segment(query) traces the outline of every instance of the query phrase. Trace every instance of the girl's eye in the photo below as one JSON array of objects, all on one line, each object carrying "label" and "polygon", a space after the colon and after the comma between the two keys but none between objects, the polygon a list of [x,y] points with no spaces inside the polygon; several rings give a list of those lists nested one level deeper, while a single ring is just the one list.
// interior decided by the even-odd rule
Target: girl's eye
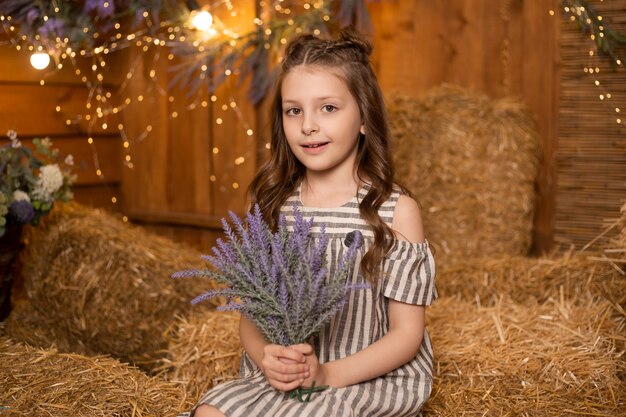
[{"label": "girl's eye", "polygon": [[294,116],[300,114],[301,110],[297,108],[289,108],[288,110],[287,108],[286,114],[289,116]]},{"label": "girl's eye", "polygon": [[337,108],[333,105],[324,105],[323,108],[324,111],[327,112],[334,112]]}]

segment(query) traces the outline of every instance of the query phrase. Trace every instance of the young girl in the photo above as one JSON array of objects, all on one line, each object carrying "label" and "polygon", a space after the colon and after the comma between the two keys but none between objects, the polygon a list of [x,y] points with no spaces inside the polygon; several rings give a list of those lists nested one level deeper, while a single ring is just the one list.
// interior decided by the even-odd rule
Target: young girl
[{"label": "young girl", "polygon": [[[248,319],[241,317],[240,334],[245,353],[242,361],[241,378],[215,387],[203,396],[192,412],[195,417],[220,416],[320,416],[416,416],[432,390],[432,347],[424,325],[425,306],[431,304],[437,295],[434,283],[435,266],[428,242],[424,240],[419,205],[394,183],[386,116],[382,95],[369,62],[370,44],[350,31],[344,31],[336,41],[323,40],[309,35],[297,37],[287,48],[273,106],[271,156],[252,182],[250,189],[251,203],[259,205],[267,221],[275,227],[281,211],[291,220],[294,202],[306,218],[314,217],[316,225],[324,223],[331,240],[327,249],[330,273],[356,231],[361,233],[364,241],[352,277],[353,282],[370,282],[370,289],[353,291],[343,309],[322,330],[312,345],[279,346],[268,343]],[[309,387],[327,385],[329,389],[312,395],[309,403],[290,398],[288,392],[299,387]]]}]

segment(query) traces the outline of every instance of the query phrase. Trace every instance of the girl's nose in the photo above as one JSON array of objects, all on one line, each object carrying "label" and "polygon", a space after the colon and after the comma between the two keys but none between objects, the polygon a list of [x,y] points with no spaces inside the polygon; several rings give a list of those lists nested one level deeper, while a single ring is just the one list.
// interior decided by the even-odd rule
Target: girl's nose
[{"label": "girl's nose", "polygon": [[306,135],[310,135],[318,131],[320,129],[319,128],[314,118],[310,117],[305,117],[302,124],[302,133]]}]

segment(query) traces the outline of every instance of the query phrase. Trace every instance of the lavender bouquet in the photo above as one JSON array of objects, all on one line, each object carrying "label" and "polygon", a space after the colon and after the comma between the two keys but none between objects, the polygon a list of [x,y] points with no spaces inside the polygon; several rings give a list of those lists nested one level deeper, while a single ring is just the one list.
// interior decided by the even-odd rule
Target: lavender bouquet
[{"label": "lavender bouquet", "polygon": [[358,232],[330,277],[326,264],[326,250],[329,239],[322,224],[319,240],[314,239],[311,233],[313,219],[305,220],[299,210],[294,206],[294,230],[288,230],[285,216],[280,216],[277,231],[273,233],[263,218],[259,208],[255,206],[253,211],[246,216],[247,225],[233,213],[229,213],[234,225],[234,230],[224,218],[222,222],[228,242],[218,239],[217,246],[212,248],[213,255],[202,256],[217,269],[187,270],[172,274],[174,278],[197,276],[208,277],[225,284],[227,288],[211,290],[200,295],[191,302],[195,304],[214,297],[225,297],[227,303],[217,310],[236,310],[253,322],[269,342],[286,346],[305,342],[336,314],[346,302],[350,291],[368,288],[366,284],[348,284],[361,238]]}]

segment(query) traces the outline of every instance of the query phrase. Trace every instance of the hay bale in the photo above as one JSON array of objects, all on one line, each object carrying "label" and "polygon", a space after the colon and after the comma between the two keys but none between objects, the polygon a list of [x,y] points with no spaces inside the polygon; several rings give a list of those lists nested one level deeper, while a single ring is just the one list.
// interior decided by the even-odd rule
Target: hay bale
[{"label": "hay bale", "polygon": [[538,258],[515,256],[459,261],[452,265],[444,265],[437,272],[437,286],[441,295],[478,303],[487,306],[492,305],[503,296],[507,296],[518,303],[542,303],[552,298],[557,299],[563,298],[576,301],[588,293],[611,300],[617,306],[626,304],[626,278],[608,262],[602,261],[604,252],[580,253],[567,252]]},{"label": "hay bale", "polygon": [[469,256],[526,255],[531,245],[535,199],[534,181],[538,171],[540,155],[540,141],[529,115],[522,104],[510,99],[491,100],[485,95],[472,93],[458,87],[444,85],[419,98],[395,96],[388,103],[391,134],[398,180],[412,192],[421,204],[426,234],[438,250],[440,265],[448,258],[461,259]]},{"label": "hay bale", "polygon": [[624,338],[625,324],[610,319],[612,307],[608,302],[587,297],[584,306],[573,302],[549,300],[544,304],[519,305],[504,297],[491,307],[481,307],[451,298],[440,298],[427,312],[427,320],[434,347],[435,371],[433,392],[424,409],[426,415],[447,416],[571,416],[575,415],[626,416],[626,391],[624,351],[616,347]]},{"label": "hay bale", "polygon": [[[198,252],[123,222],[105,212],[70,204],[54,213],[43,228],[33,230],[23,257],[24,295],[29,303],[8,318],[7,333],[14,338],[36,346],[49,346],[53,343],[64,351],[87,354],[107,354],[149,369],[163,356],[167,343],[163,333],[172,323],[176,314],[182,314],[191,310],[190,299],[214,285],[208,280],[175,280],[169,277],[175,271],[192,267],[207,267]],[[20,331],[24,315],[29,315],[28,325],[34,328],[55,327],[42,333]]]},{"label": "hay bale", "polygon": [[164,376],[167,380],[181,385],[189,398],[198,400],[202,394],[215,385],[238,377],[240,360],[242,352],[239,335],[239,314],[232,312],[220,312],[212,310],[202,309],[187,317],[178,317],[173,327],[167,336],[169,341],[168,354],[162,361],[161,369],[165,371]]},{"label": "hay bale", "polygon": [[445,264],[438,270],[437,285],[441,295],[489,306],[494,304],[502,297],[509,297],[514,301],[521,304],[543,303],[553,299],[566,300],[576,303],[585,301],[588,295],[606,300],[614,307],[614,316],[626,318],[626,288],[626,207],[626,203],[622,208],[622,216],[593,241],[578,251],[554,252],[539,258],[513,256],[459,260],[452,265]]},{"label": "hay bale", "polygon": [[56,325],[55,320],[42,316],[36,312],[28,299],[23,298],[16,300],[10,316],[6,321],[2,322],[5,334],[10,336],[12,340],[22,342],[38,348],[48,348],[53,347],[61,352],[74,353],[86,353],[90,350],[84,346],[82,340],[78,339],[72,340],[67,337],[65,330]]},{"label": "hay bale", "polygon": [[148,377],[138,369],[106,356],[85,357],[80,355],[59,353],[55,350],[43,350],[30,347],[15,342],[3,336],[0,340],[0,387],[0,415],[5,416],[53,416],[58,417],[129,416],[171,416],[182,410],[190,407],[181,389],[174,384]]}]

